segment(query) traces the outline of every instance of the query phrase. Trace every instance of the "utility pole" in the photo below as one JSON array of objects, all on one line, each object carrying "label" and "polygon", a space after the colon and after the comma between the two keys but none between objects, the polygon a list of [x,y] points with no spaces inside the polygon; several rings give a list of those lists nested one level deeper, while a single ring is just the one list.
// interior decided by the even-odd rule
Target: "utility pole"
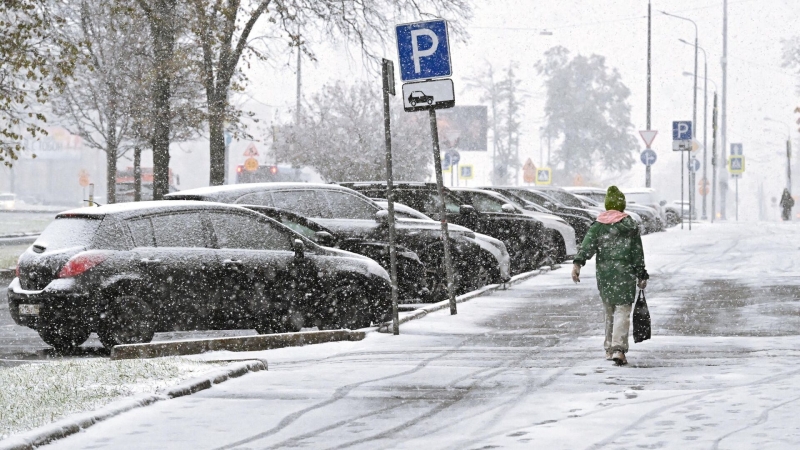
[{"label": "utility pole", "polygon": [[[704,54],[704,110],[703,143],[703,162],[702,166],[703,170],[703,183],[704,189],[707,182],[707,121],[708,103],[707,86],[708,82],[707,71],[707,56],[705,50],[703,50]],[[707,220],[707,196],[708,192],[704,191],[702,202],[702,213],[701,220]]]},{"label": "utility pole", "polygon": [[[726,109],[727,101],[727,9],[728,0],[723,0],[723,53],[721,62],[722,72],[722,87],[721,110],[721,148],[723,157],[727,149],[727,113]],[[724,171],[720,185],[720,212],[722,221],[726,219],[726,199],[728,187],[727,180],[727,176]]]},{"label": "utility pole", "polygon": [[717,129],[718,119],[717,96],[716,91],[714,94],[712,123],[712,158],[711,162],[712,166],[712,192],[711,190],[712,199],[711,222],[713,223],[716,218],[716,206],[717,184],[717,174],[718,170],[717,167]]},{"label": "utility pole", "polygon": [[[647,88],[646,111],[646,127],[649,132],[651,129],[651,2],[648,0],[648,19],[647,48]],[[646,187],[651,188],[651,164],[646,164]]]},{"label": "utility pole", "polygon": [[[696,31],[694,46],[695,46],[694,65],[694,77],[693,108],[692,135],[692,140],[695,141],[697,126],[697,79],[698,57],[698,34]],[[691,173],[689,173],[689,229],[691,232],[692,226],[692,219],[694,212],[695,205],[694,198],[694,184],[695,176],[694,165],[692,163],[695,158],[692,151],[689,155],[689,162],[692,167]]]},{"label": "utility pole", "polygon": [[296,109],[295,126],[299,125],[301,112],[301,87],[302,83],[301,74],[301,54],[300,37],[298,32],[297,66],[296,77]]}]

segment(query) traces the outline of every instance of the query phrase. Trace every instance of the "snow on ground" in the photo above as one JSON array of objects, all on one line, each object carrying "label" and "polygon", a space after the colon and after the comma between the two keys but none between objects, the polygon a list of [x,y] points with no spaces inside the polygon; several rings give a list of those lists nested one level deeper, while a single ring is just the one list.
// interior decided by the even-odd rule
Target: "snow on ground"
[{"label": "snow on ground", "polygon": [[48,446],[55,449],[113,448],[232,449],[301,447],[319,449],[415,449],[544,448],[549,449],[654,448],[707,449],[800,448],[800,423],[793,417],[799,397],[800,315],[798,310],[800,281],[796,250],[800,228],[794,224],[695,224],[693,232],[674,230],[643,238],[651,280],[647,293],[654,325],[653,340],[631,346],[629,367],[616,367],[602,357],[602,312],[596,292],[593,262],[584,269],[580,286],[571,283],[568,267],[536,277],[518,286],[459,305],[459,314],[453,317],[445,310],[403,325],[400,336],[371,333],[365,340],[249,353],[217,353],[198,356],[197,360],[263,357],[269,361],[269,371],[247,375],[190,396],[131,411]]},{"label": "snow on ground", "polygon": [[175,358],[163,358],[156,360],[132,360],[112,361],[104,359],[84,360],[71,360],[21,365],[16,367],[0,369],[0,438],[48,424],[74,413],[94,410],[117,399],[145,393],[156,393],[165,388],[213,369],[221,365]]}]

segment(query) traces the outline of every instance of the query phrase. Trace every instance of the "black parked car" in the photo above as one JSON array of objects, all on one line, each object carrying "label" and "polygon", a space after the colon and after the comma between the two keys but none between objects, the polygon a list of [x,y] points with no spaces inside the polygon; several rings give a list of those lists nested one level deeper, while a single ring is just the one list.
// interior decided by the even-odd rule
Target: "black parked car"
[{"label": "black parked car", "polygon": [[149,342],[157,331],[255,328],[260,333],[295,331],[314,324],[322,328],[359,328],[384,319],[390,309],[388,274],[377,263],[360,255],[321,247],[270,218],[244,208],[213,203],[164,201],[121,204],[79,209],[59,214],[19,260],[16,277],[8,289],[10,313],[16,323],[36,329],[44,341],[61,351],[82,344],[94,330],[107,348],[120,344]]},{"label": "black parked car", "polygon": [[[377,262],[388,271],[390,267],[390,261],[388,243],[366,237],[351,237],[343,236],[307,218],[287,210],[272,207],[251,205],[241,205],[247,208],[266,215],[320,245],[327,247],[332,247],[359,254],[370,258]],[[425,266],[414,252],[398,244],[396,248],[400,300],[411,300],[424,298],[428,296]]]},{"label": "black parked car", "polygon": [[[246,205],[258,205],[285,209],[310,219],[331,231],[340,238],[355,238],[384,243],[388,241],[388,230],[387,213],[368,198],[350,189],[336,185],[307,183],[254,183],[250,184],[219,186],[189,190],[167,195],[167,199],[199,200]],[[441,236],[436,223],[405,219],[398,220],[397,237],[399,244],[415,252],[426,268],[426,280],[429,293],[426,301],[438,301],[445,298],[447,290]],[[480,276],[480,268],[495,260],[475,243],[461,238],[462,233],[453,230],[450,234],[456,281],[456,293],[464,293],[476,288],[475,281],[485,279]]]},{"label": "black parked car", "polygon": [[[542,224],[533,218],[516,214],[514,207],[509,204],[509,211],[483,210],[445,188],[447,221],[466,227],[479,233],[485,234],[503,241],[511,257],[512,274],[518,273],[538,268],[544,259],[546,243],[545,233]],[[432,183],[399,182],[394,185],[396,189],[395,194],[397,201],[421,212],[436,220],[440,218],[439,207],[439,198],[436,184]],[[375,198],[386,198],[386,182],[350,182],[340,184]]]},{"label": "black parked car", "polygon": [[482,187],[481,189],[497,192],[509,198],[517,203],[522,208],[534,211],[556,215],[564,220],[574,229],[576,237],[578,243],[581,243],[593,221],[593,219],[588,218],[586,214],[576,214],[565,209],[553,208],[556,210],[551,210],[541,205],[549,201],[546,199],[542,199],[540,204],[527,199],[522,196],[519,191],[510,188],[496,187]]}]

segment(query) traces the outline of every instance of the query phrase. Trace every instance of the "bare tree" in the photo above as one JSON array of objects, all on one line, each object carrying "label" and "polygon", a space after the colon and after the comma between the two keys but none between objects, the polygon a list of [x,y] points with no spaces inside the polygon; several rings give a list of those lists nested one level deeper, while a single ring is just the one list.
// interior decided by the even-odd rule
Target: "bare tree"
[{"label": "bare tree", "polygon": [[136,85],[130,75],[129,66],[136,63],[136,58],[143,54],[146,41],[139,32],[134,19],[112,3],[83,1],[59,4],[59,11],[66,21],[64,35],[73,45],[81,48],[83,56],[76,70],[76,76],[66,84],[63,92],[53,100],[54,112],[59,115],[67,128],[81,137],[88,146],[104,151],[106,156],[107,203],[116,203],[116,164],[124,152],[123,142],[131,137],[132,129],[131,102],[143,94],[130,89]]},{"label": "bare tree", "polygon": [[63,88],[65,81],[72,75],[77,57],[77,47],[63,40],[57,31],[64,21],[51,12],[49,0],[3,0],[0,10],[0,162],[9,167],[23,149],[22,144],[26,134],[33,137],[48,134],[43,127],[46,122],[46,117],[40,106],[47,101],[52,92]]},{"label": "bare tree", "polygon": [[[294,165],[313,167],[326,181],[338,181],[379,180],[385,178],[385,157],[381,93],[364,85],[348,86],[340,82],[324,87],[303,105],[298,123],[284,126],[280,134],[285,137],[278,143],[280,153]],[[433,157],[430,151],[430,132],[427,114],[409,114],[404,112],[400,101],[392,104],[393,164],[396,179],[426,181],[429,175]]]},{"label": "bare tree", "polygon": [[[388,32],[401,12],[412,17],[444,17],[459,19],[470,17],[471,10],[467,0],[376,0],[367,2],[354,0],[192,0],[193,28],[203,55],[200,63],[207,99],[210,139],[210,179],[212,186],[224,183],[224,123],[236,121],[241,114],[230,106],[229,93],[246,81],[239,65],[240,61],[250,58],[266,60],[285,50],[274,46],[275,39],[289,42],[289,48],[302,48],[310,58],[314,58],[309,41],[300,37],[308,35],[318,36],[326,40],[339,39],[356,43],[369,59],[377,56],[377,48],[386,44]],[[252,37],[258,23],[263,34]],[[454,27],[457,34],[463,31],[457,20]],[[268,20],[258,22],[263,15]]]},{"label": "bare tree", "polygon": [[468,79],[467,89],[479,91],[480,95],[480,102],[488,103],[490,115],[489,124],[492,135],[493,151],[491,177],[492,183],[496,185],[505,185],[511,182],[512,174],[515,181],[519,170],[519,158],[518,154],[520,122],[520,110],[524,104],[525,93],[519,90],[521,80],[516,77],[515,71],[518,66],[516,62],[511,62],[501,78],[498,78],[492,65],[487,63],[485,70],[474,77]]}]

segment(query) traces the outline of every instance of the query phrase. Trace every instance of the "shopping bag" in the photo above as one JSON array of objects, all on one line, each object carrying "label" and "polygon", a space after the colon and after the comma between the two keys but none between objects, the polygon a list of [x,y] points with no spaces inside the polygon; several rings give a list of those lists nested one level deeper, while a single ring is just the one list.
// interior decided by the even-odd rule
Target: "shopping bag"
[{"label": "shopping bag", "polygon": [[633,321],[633,334],[634,342],[637,343],[651,339],[651,320],[648,307],[646,301],[644,290],[640,290],[633,312],[632,323]]}]

